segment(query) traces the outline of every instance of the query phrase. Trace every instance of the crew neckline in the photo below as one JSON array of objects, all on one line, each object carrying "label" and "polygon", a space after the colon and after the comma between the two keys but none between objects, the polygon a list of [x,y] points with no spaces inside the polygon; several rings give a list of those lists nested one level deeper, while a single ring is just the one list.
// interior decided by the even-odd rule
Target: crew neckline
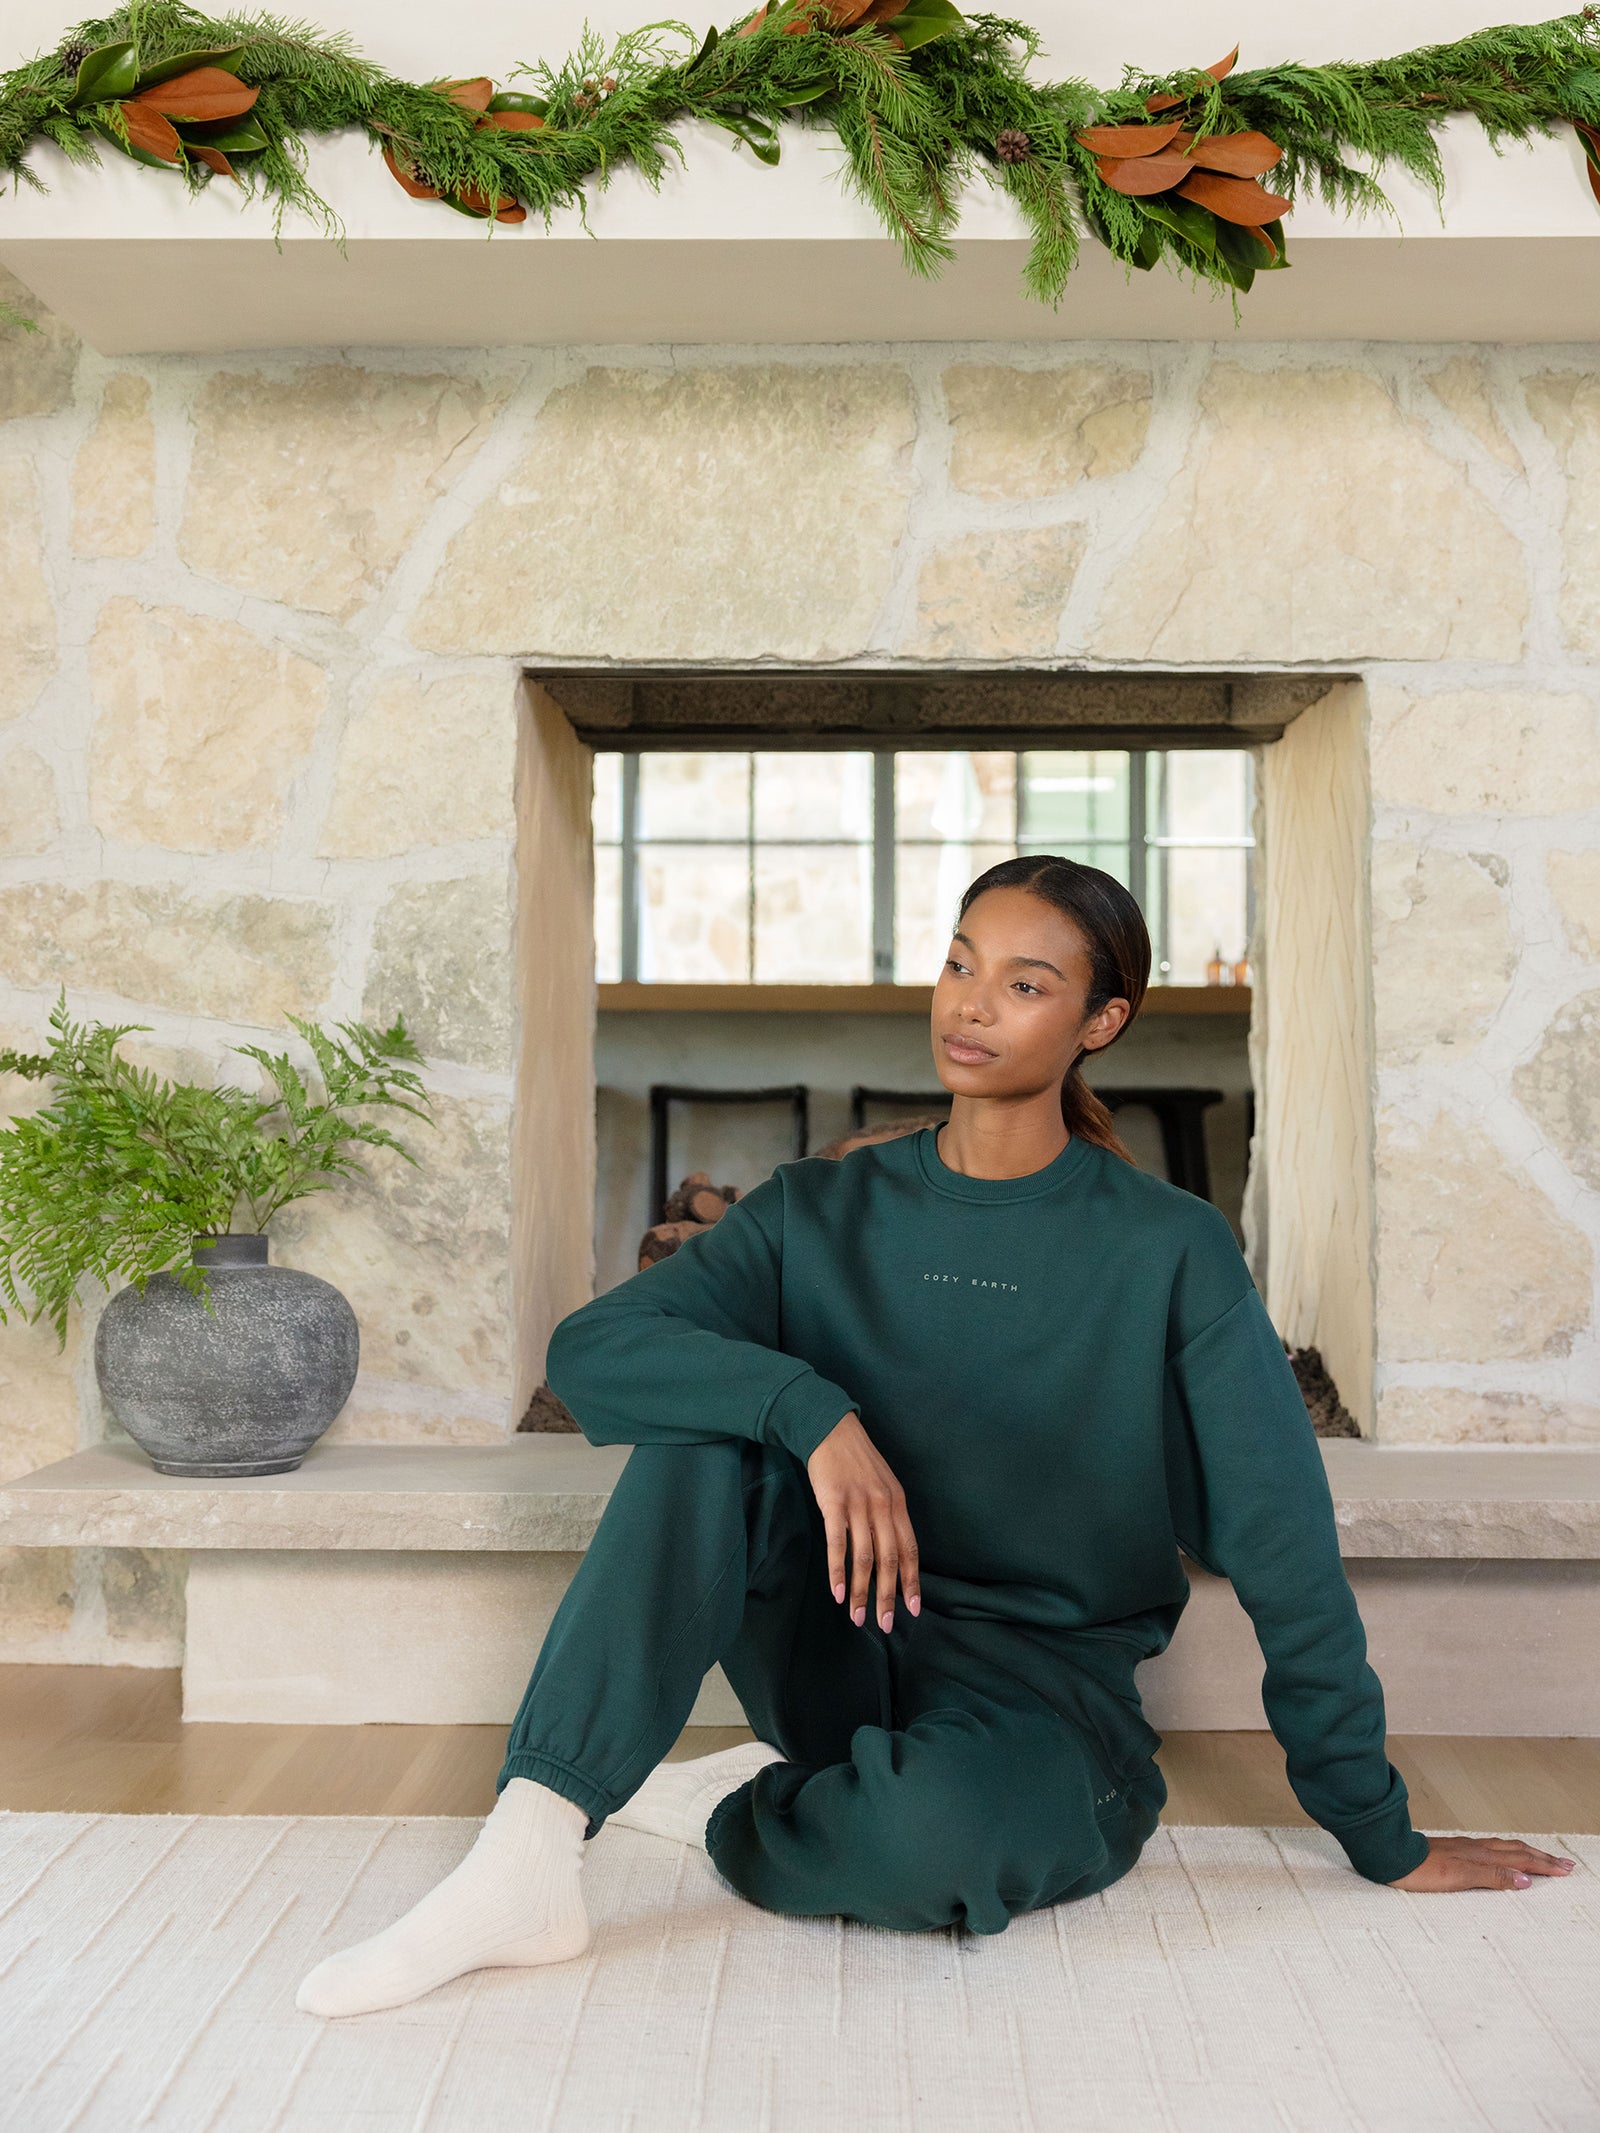
[{"label": "crew neckline", "polygon": [[914,1137],[914,1154],[923,1179],[931,1188],[951,1198],[990,1204],[1028,1200],[1054,1191],[1073,1176],[1088,1155],[1091,1144],[1074,1135],[1053,1160],[1039,1170],[1011,1178],[979,1178],[956,1172],[944,1164],[937,1148],[937,1127],[922,1127]]}]

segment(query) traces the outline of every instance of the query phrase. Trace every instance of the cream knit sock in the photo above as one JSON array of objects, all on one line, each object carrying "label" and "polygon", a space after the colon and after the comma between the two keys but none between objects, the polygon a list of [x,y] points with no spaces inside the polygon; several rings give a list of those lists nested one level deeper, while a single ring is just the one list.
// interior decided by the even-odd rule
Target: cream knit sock
[{"label": "cream knit sock", "polygon": [[379,1933],[319,1963],[302,1982],[295,2001],[300,2009],[323,2017],[367,2013],[409,2001],[474,1968],[555,1963],[583,1954],[591,1935],[579,1883],[588,1817],[581,1808],[544,1786],[522,1777],[509,1780],[465,1860],[399,1920]]},{"label": "cream knit sock", "polygon": [[770,1764],[785,1760],[777,1749],[756,1740],[695,1760],[661,1763],[623,1806],[613,1811],[608,1821],[704,1848],[706,1823],[717,1804]]}]

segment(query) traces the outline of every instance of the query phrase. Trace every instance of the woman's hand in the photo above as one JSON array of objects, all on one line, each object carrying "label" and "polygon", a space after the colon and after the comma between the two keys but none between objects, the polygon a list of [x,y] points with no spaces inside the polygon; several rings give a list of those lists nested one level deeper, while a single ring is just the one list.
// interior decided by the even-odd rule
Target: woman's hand
[{"label": "woman's hand", "polygon": [[1529,1887],[1534,1876],[1564,1876],[1573,1870],[1575,1861],[1545,1852],[1517,1840],[1460,1836],[1428,1837],[1429,1853],[1420,1865],[1390,1886],[1418,1894],[1484,1889],[1515,1889]]},{"label": "woman's hand", "polygon": [[876,1615],[885,1632],[892,1627],[897,1580],[913,1617],[920,1613],[918,1553],[902,1487],[853,1412],[846,1415],[812,1452],[807,1472],[825,1522],[829,1582],[837,1603],[846,1598],[846,1544],[850,1559],[850,1610],[857,1627],[865,1624],[869,1584],[876,1564]]}]

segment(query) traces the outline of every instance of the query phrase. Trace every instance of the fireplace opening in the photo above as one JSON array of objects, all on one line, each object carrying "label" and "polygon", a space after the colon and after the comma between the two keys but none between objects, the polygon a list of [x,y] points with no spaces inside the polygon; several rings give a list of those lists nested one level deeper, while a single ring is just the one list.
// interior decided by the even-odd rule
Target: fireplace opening
[{"label": "fireplace opening", "polygon": [[564,839],[524,837],[526,867],[579,875],[593,920],[591,1069],[592,1287],[603,1290],[636,1271],[647,1231],[690,1214],[679,1186],[700,1174],[710,1192],[746,1190],[796,1153],[816,1153],[859,1126],[945,1114],[928,1040],[928,1005],[961,889],[988,865],[1017,851],[1054,850],[1107,867],[1139,896],[1153,937],[1152,996],[1137,1023],[1091,1070],[1139,1164],[1213,1200],[1233,1224],[1326,1428],[1344,1431],[1370,1406],[1371,1270],[1365,1235],[1366,1128],[1361,976],[1362,690],[1338,677],[561,675],[530,676],[535,721],[563,729]]}]

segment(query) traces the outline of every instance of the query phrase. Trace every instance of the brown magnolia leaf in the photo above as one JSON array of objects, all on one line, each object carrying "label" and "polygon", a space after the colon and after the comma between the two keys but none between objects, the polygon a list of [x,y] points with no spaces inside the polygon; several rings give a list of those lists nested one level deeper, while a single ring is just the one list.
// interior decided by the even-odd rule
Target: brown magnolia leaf
[{"label": "brown magnolia leaf", "polygon": [[490,129],[521,131],[530,131],[542,129],[546,123],[545,119],[533,112],[514,111],[486,112],[479,118],[477,130]]},{"label": "brown magnolia leaf", "polygon": [[858,20],[858,25],[878,23],[892,19],[897,15],[905,11],[906,0],[872,0]]},{"label": "brown magnolia leaf", "polygon": [[[1147,98],[1145,107],[1148,112],[1155,113],[1175,108],[1189,101],[1188,97],[1182,95],[1164,94]],[[1237,61],[1239,49],[1237,43],[1231,53],[1221,60],[1203,70],[1214,79],[1220,82],[1232,71]]]},{"label": "brown magnolia leaf", "polygon": [[415,177],[409,166],[400,162],[391,147],[385,146],[382,152],[383,160],[396,180],[410,197],[421,199],[437,199],[441,196],[436,189]]},{"label": "brown magnolia leaf", "polygon": [[1180,132],[1179,123],[1153,127],[1138,125],[1093,127],[1082,130],[1075,137],[1079,144],[1097,155],[1116,159],[1148,157],[1167,147]]},{"label": "brown magnolia leaf", "polygon": [[1171,149],[1149,157],[1116,159],[1100,158],[1098,166],[1101,176],[1110,189],[1128,196],[1152,195],[1170,190],[1192,174],[1193,167],[1186,158]]},{"label": "brown magnolia leaf", "polygon": [[1194,201],[1225,221],[1255,228],[1290,212],[1292,201],[1268,193],[1256,182],[1223,175],[1202,169],[1194,170],[1179,188],[1181,195]]},{"label": "brown magnolia leaf", "polygon": [[183,146],[178,135],[166,117],[147,106],[130,101],[120,105],[130,145],[165,162],[177,165],[183,160]]},{"label": "brown magnolia leaf", "polygon": [[1281,160],[1283,149],[1262,132],[1248,131],[1232,134],[1207,136],[1195,143],[1188,151],[1190,162],[1199,167],[1222,172],[1244,179],[1259,177]]},{"label": "brown magnolia leaf", "polygon": [[734,33],[739,36],[747,36],[753,34],[761,28],[765,22],[767,14],[767,6],[764,4]]},{"label": "brown magnolia leaf", "polygon": [[132,101],[145,108],[182,121],[206,123],[240,116],[250,111],[260,92],[219,68],[203,67],[186,72],[139,92]]},{"label": "brown magnolia leaf", "polygon": [[470,79],[437,81],[428,85],[466,109],[483,112],[494,94],[493,82],[484,76]]},{"label": "brown magnolia leaf", "polygon": [[209,144],[186,143],[187,153],[217,173],[237,180],[237,174],[225,154],[219,149]]},{"label": "brown magnolia leaf", "polygon": [[466,188],[453,195],[461,204],[475,214],[487,216],[492,212],[496,220],[505,223],[516,223],[526,220],[527,210],[511,195],[499,196],[491,208],[490,196],[480,189]]}]

